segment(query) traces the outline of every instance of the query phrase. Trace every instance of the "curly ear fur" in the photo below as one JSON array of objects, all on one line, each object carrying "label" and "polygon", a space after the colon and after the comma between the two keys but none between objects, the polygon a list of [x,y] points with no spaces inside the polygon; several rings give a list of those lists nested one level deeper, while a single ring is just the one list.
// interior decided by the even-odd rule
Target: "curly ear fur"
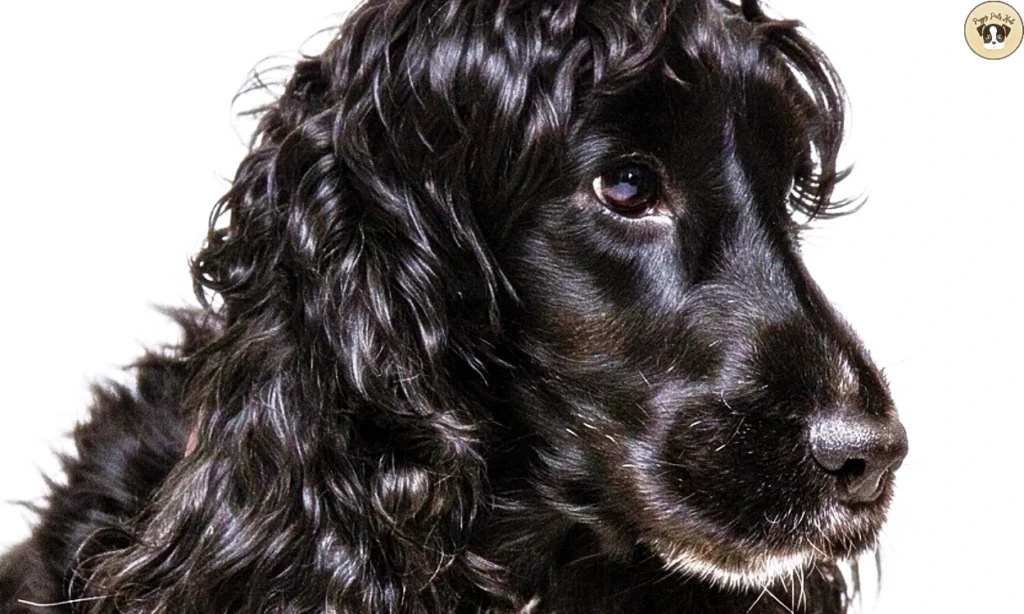
[{"label": "curly ear fur", "polygon": [[[400,91],[393,73],[424,72],[419,63],[430,42],[413,40],[424,28],[410,29],[426,2],[368,3],[351,17],[325,53],[300,61],[281,99],[265,109],[250,151],[214,215],[207,243],[193,264],[197,285],[222,297],[223,334],[193,358],[185,407],[198,422],[199,446],[170,474],[133,544],[102,559],[93,576],[91,594],[108,596],[94,610],[105,612],[259,611],[440,612],[454,608],[456,587],[490,585],[488,562],[465,551],[482,495],[481,422],[472,390],[485,374],[489,339],[495,332],[500,276],[472,218],[467,186],[470,147],[480,136],[460,129],[460,117],[424,116],[424,109],[451,108],[424,98],[454,95],[447,91]],[[412,169],[408,160],[442,160]],[[397,29],[388,35],[375,31],[389,24]],[[402,55],[400,47],[421,46]]]}]

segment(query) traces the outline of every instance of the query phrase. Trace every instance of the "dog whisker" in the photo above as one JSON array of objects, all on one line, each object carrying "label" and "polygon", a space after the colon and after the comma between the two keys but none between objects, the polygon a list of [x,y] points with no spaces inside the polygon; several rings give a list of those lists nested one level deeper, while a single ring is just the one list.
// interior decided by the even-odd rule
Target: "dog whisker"
[{"label": "dog whisker", "polygon": [[769,589],[767,585],[764,585],[763,589],[766,594],[770,597],[790,614],[794,614],[793,610],[783,602]]},{"label": "dog whisker", "polygon": [[70,605],[93,602],[110,598],[107,596],[97,596],[93,597],[88,597],[72,599],[49,603],[41,603],[23,599],[16,599],[17,603],[38,608],[55,608]]}]

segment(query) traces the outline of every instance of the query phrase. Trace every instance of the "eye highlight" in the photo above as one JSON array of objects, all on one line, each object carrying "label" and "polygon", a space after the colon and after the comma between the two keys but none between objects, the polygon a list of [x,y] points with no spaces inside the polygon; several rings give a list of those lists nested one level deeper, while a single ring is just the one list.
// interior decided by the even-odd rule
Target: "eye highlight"
[{"label": "eye highlight", "polygon": [[638,217],[648,214],[658,205],[661,192],[657,173],[644,163],[630,162],[608,170],[595,178],[592,185],[595,196],[605,207],[621,215],[632,217]]}]

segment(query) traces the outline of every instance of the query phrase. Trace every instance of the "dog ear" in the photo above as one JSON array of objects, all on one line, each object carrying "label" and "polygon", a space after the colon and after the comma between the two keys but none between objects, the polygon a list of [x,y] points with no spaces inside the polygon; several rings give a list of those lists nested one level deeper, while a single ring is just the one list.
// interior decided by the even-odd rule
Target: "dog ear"
[{"label": "dog ear", "polygon": [[179,611],[186,604],[202,604],[202,611],[300,611],[435,612],[455,610],[455,586],[487,586],[495,568],[468,550],[469,534],[483,496],[484,467],[478,448],[483,414],[477,394],[492,362],[502,280],[473,212],[466,170],[486,163],[466,150],[470,135],[460,133],[451,105],[399,91],[409,73],[428,69],[411,65],[395,66],[401,33],[379,31],[382,23],[403,23],[391,4],[369,3],[354,14],[324,54],[300,61],[279,100],[265,108],[250,151],[213,216],[208,239],[193,266],[198,291],[224,323],[221,336],[190,359],[191,371],[185,404],[197,421],[198,446],[172,473],[135,529],[134,544],[107,557],[97,566],[89,588],[96,595],[117,595],[100,607],[127,613]]},{"label": "dog ear", "polygon": [[1011,30],[1012,29],[1008,26],[1004,25],[1003,28],[1004,37],[1008,38]]},{"label": "dog ear", "polygon": [[987,25],[983,24],[979,26],[978,25],[977,30],[979,35],[983,37],[986,26]]}]

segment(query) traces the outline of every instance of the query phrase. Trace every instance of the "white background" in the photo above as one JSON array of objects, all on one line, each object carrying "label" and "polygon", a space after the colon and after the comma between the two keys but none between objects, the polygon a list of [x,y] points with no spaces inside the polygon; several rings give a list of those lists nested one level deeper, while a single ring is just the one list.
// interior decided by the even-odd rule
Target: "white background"
[{"label": "white background", "polygon": [[[1002,62],[976,58],[964,42],[963,25],[974,1],[911,2],[776,0],[777,11],[804,20],[844,77],[853,104],[852,136],[845,154],[858,165],[852,188],[869,190],[870,203],[853,217],[827,223],[809,237],[806,248],[810,268],[888,372],[912,444],[883,541],[884,585],[877,601],[869,594],[863,609],[880,613],[1019,612],[1022,538],[1021,420],[1022,260],[1018,238],[1024,218],[1024,49]],[[337,23],[351,2],[260,3],[222,0],[215,3],[22,3],[0,10],[0,387],[0,500],[33,499],[44,491],[39,471],[54,472],[52,453],[88,402],[88,382],[103,377],[123,378],[119,371],[147,345],[174,340],[174,330],[151,306],[192,302],[186,263],[203,236],[207,214],[244,151],[228,104],[250,68],[267,55],[294,52],[312,32]],[[26,535],[28,514],[13,505],[0,505],[0,548]]]}]

